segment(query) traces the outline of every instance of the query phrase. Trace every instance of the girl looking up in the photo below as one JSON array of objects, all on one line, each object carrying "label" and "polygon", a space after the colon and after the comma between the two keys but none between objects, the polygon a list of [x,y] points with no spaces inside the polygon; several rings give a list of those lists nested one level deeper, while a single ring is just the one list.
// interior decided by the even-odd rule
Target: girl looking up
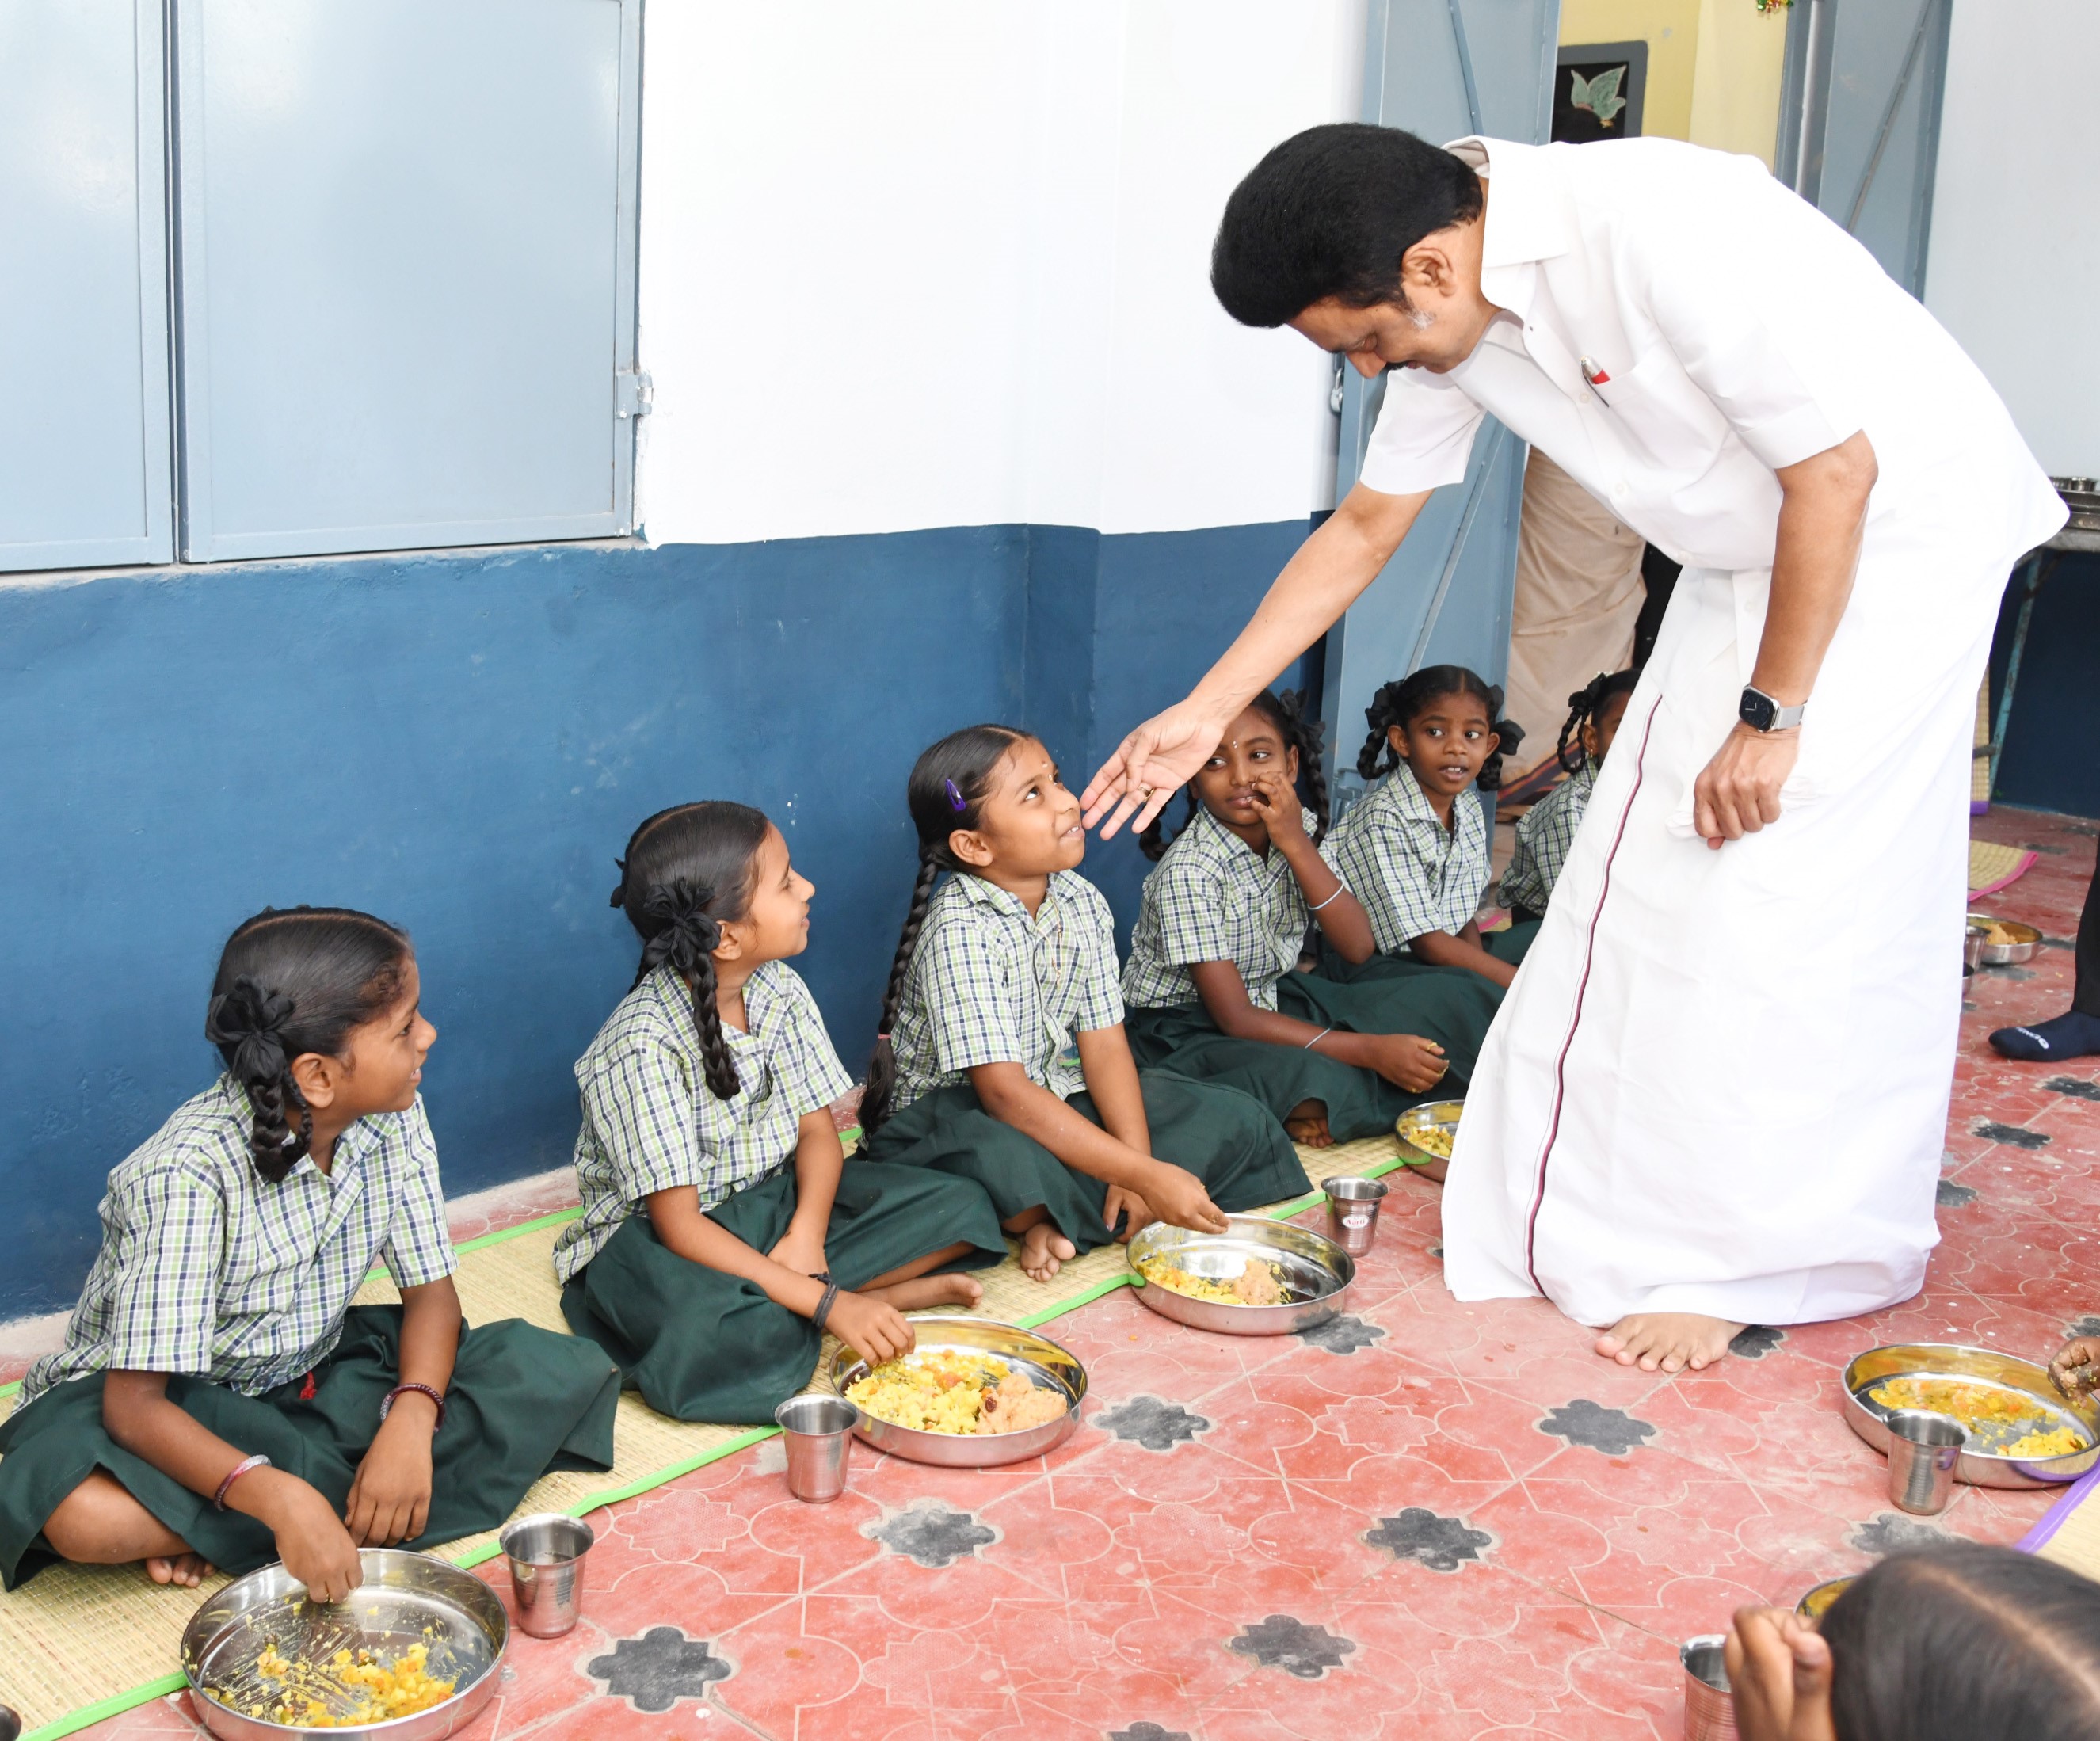
[{"label": "girl looking up", "polygon": [[[0,1435],[0,1572],[10,1589],[54,1558],[100,1564],[143,1560],[155,1581],[193,1585],[215,1566],[238,1574],[279,1558],[316,1601],[339,1600],[360,1581],[359,1546],[438,1543],[498,1526],[547,1470],[611,1468],[618,1376],[597,1348],[514,1320],[463,1327],[433,1140],[417,1088],[435,1030],[421,1013],[418,966],[404,933],[362,912],[303,907],[260,914],[233,932],[219,962],[205,1029],[227,1069],[112,1171],[100,1208],[104,1238],[60,1351],[36,1363]],[[352,1307],[351,1298],[382,1261],[401,1292],[401,1305]]]},{"label": "girl looking up", "polygon": [[[1449,1064],[1440,1043],[1418,1033],[1367,1028],[1329,1009],[1320,994],[1348,990],[1294,971],[1312,922],[1346,961],[1360,963],[1375,951],[1369,918],[1317,849],[1326,825],[1327,792],[1319,769],[1320,727],[1301,718],[1297,695],[1263,693],[1238,716],[1190,785],[1187,818],[1169,845],[1156,821],[1139,839],[1141,848],[1158,866],[1147,878],[1123,981],[1131,1045],[1138,1062],[1242,1089],[1264,1102],[1295,1140],[1316,1147],[1379,1133],[1445,1078]],[[1301,778],[1310,792],[1309,807],[1298,797]]]},{"label": "girl looking up", "polygon": [[1501,694],[1465,667],[1443,665],[1424,668],[1380,688],[1365,714],[1371,729],[1356,765],[1362,778],[1378,782],[1335,830],[1327,856],[1365,907],[1382,958],[1470,971],[1506,990],[1537,927],[1514,927],[1490,942],[1482,941],[1474,915],[1491,873],[1488,826],[1474,784],[1492,790],[1499,780],[1501,747],[1520,736],[1514,725],[1498,721]]},{"label": "girl looking up", "polygon": [[1541,919],[1587,805],[1599,769],[1611,746],[1640,673],[1636,668],[1597,675],[1584,689],[1568,697],[1571,711],[1560,736],[1555,758],[1568,774],[1515,823],[1515,849],[1501,883],[1502,899],[1519,923]]},{"label": "girl looking up", "polygon": [[1225,1211],[1253,1208],[1308,1189],[1295,1153],[1279,1125],[1248,1095],[1166,1070],[1137,1071],[1124,1030],[1111,915],[1104,897],[1076,871],[1086,848],[1078,803],[1039,740],[1008,727],[981,725],[950,735],[919,757],[907,793],[920,844],[920,870],[890,977],[861,1113],[871,1157],[976,1179],[990,1195],[1006,1231],[1021,1236],[1022,1268],[1045,1280],[1066,1258],[1158,1219],[1201,1231],[1223,1232]]},{"label": "girl looking up", "polygon": [[759,811],[731,802],[700,802],[662,811],[643,822],[631,838],[611,903],[622,908],[643,943],[635,981],[576,1067],[584,1116],[574,1157],[584,1211],[558,1241],[553,1258],[570,1326],[606,1349],[652,1408],[681,1419],[760,1424],[810,1378],[827,1327],[873,1364],[915,1346],[906,1310],[942,1304],[976,1305],[982,1289],[967,1276],[929,1272],[958,1262],[997,1263],[1006,1248],[985,1192],[962,1179],[845,1158],[828,1105],[851,1086],[808,990],[786,961],[806,949],[812,884],[793,870],[784,837]]}]

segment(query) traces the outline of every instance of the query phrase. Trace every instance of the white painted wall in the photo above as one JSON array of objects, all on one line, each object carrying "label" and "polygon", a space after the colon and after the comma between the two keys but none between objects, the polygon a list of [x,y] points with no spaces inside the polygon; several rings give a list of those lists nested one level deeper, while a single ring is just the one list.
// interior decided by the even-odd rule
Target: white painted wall
[{"label": "white painted wall", "polygon": [[1328,361],[1295,335],[1239,328],[1216,306],[1207,286],[1208,248],[1226,194],[1268,146],[1306,126],[1359,112],[1364,0],[890,0],[876,7],[847,0],[681,0],[651,10],[646,48],[640,283],[642,356],[656,387],[639,471],[642,518],[652,542],[725,541],[1024,521],[1144,531],[1289,519],[1329,504]]},{"label": "white painted wall", "polygon": [[2100,474],[2100,107],[2092,87],[2100,62],[2100,7],[2091,0],[1955,0],[1924,300],[1997,387],[2044,469],[2056,476]]}]

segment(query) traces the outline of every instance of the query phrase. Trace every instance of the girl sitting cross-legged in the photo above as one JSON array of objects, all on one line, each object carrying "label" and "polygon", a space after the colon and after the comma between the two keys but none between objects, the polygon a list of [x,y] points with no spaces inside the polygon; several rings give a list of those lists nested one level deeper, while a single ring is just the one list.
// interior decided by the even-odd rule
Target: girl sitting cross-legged
[{"label": "girl sitting cross-legged", "polygon": [[1484,941],[1474,918],[1491,873],[1487,821],[1475,786],[1493,790],[1499,779],[1501,751],[1520,736],[1514,725],[1498,720],[1501,693],[1465,667],[1431,666],[1380,688],[1365,713],[1371,729],[1357,763],[1364,780],[1378,782],[1334,830],[1326,855],[1368,913],[1379,954],[1360,967],[1340,960],[1331,949],[1323,952],[1323,971],[1343,979],[1406,972],[1423,967],[1457,967],[1506,990],[1538,927],[1528,923]]},{"label": "girl sitting cross-legged", "polygon": [[827,1327],[873,1364],[909,1351],[915,1342],[906,1309],[978,1302],[982,1289],[966,1275],[930,1273],[960,1262],[997,1263],[1006,1250],[986,1192],[965,1179],[845,1157],[828,1105],[851,1086],[807,988],[786,962],[806,949],[812,884],[794,871],[783,835],[756,809],[708,801],[660,811],[634,831],[614,895],[644,944],[635,981],[576,1067],[584,1113],[575,1156],[584,1214],[562,1233],[553,1254],[567,1322],[609,1353],[652,1408],[681,1419],[758,1424],[810,1380]]},{"label": "girl sitting cross-legged", "polygon": [[[304,908],[263,913],[236,930],[220,959],[205,1030],[227,1068],[111,1173],[100,1209],[104,1238],[60,1351],[36,1363],[0,1435],[0,1574],[11,1589],[55,1558],[104,1564],[142,1560],[156,1581],[193,1585],[214,1566],[240,1573],[279,1558],[316,1601],[339,1600],[360,1581],[359,1545],[438,1543],[500,1525],[544,1472],[611,1466],[618,1374],[596,1347],[514,1320],[463,1326],[431,1134],[417,1088],[435,1030],[421,1014],[418,967],[405,934],[361,912]],[[402,1291],[399,1307],[352,1307],[351,1297],[381,1260]]]},{"label": "girl sitting cross-legged", "polygon": [[1138,1071],[1124,1029],[1111,915],[1104,897],[1076,871],[1086,848],[1078,803],[1039,740],[1008,727],[983,725],[951,734],[920,756],[910,776],[907,800],[920,842],[920,871],[890,977],[861,1114],[871,1157],[934,1169],[982,1184],[1008,1232],[1021,1236],[1022,1268],[1042,1280],[1075,1254],[1160,1219],[1197,1230],[1224,1231],[1224,1212],[1246,1209],[1306,1191],[1306,1176],[1282,1128],[1260,1103],[1236,1090],[1161,1069]]},{"label": "girl sitting cross-legged", "polygon": [[[1243,1089],[1266,1104],[1295,1139],[1316,1148],[1390,1131],[1396,1117],[1445,1082],[1449,1063],[1438,1041],[1397,1025],[1417,1015],[1401,981],[1347,988],[1294,971],[1312,922],[1348,962],[1365,961],[1375,950],[1370,919],[1317,848],[1326,823],[1326,788],[1319,769],[1320,728],[1300,717],[1298,696],[1262,694],[1241,713],[1189,787],[1188,819],[1169,845],[1156,821],[1139,839],[1142,850],[1159,863],[1146,880],[1123,982],[1132,1048],[1140,1062]],[[1302,806],[1296,788],[1303,779],[1312,802]]]},{"label": "girl sitting cross-legged", "polygon": [[1568,776],[1541,798],[1516,823],[1515,851],[1501,881],[1501,898],[1519,923],[1542,919],[1594,789],[1595,777],[1612,743],[1640,674],[1638,668],[1597,675],[1586,687],[1568,697],[1571,711],[1557,744],[1557,760]]}]

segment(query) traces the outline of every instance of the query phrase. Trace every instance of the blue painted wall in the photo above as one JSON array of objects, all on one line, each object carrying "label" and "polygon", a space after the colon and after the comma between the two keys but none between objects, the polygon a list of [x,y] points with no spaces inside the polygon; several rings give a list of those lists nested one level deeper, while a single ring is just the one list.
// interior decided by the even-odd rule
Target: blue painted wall
[{"label": "blue painted wall", "polygon": [[[758,804],[781,824],[818,893],[806,973],[850,1065],[865,1054],[914,857],[901,792],[911,757],[936,735],[981,718],[1017,719],[1043,732],[1077,784],[1131,723],[1182,691],[1227,642],[1307,527],[1296,523],[1108,538],[1080,529],[1003,527],[717,547],[576,546],[145,571],[0,590],[0,1194],[11,1215],[0,1319],[68,1304],[97,1247],[94,1209],[107,1170],[218,1069],[201,1033],[209,978],[227,932],[263,904],[334,903],[371,909],[414,933],[438,1040],[426,1087],[453,1195],[565,1162],[576,1128],[571,1064],[630,978],[636,945],[608,897],[615,857],[640,818],[670,802],[725,796]],[[1088,865],[1128,926],[1145,866],[1126,838],[1093,847]]]}]

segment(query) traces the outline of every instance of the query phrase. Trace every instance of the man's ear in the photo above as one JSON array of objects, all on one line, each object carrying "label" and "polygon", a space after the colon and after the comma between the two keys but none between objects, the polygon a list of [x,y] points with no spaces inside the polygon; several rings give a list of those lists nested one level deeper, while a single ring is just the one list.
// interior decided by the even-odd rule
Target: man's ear
[{"label": "man's ear", "polygon": [[1440,297],[1452,296],[1458,284],[1458,271],[1444,231],[1436,231],[1424,237],[1405,252],[1401,265],[1400,280],[1402,293],[1419,289]]},{"label": "man's ear", "polygon": [[342,1061],[327,1055],[309,1052],[300,1055],[289,1062],[289,1071],[308,1107],[316,1111],[324,1109],[333,1104],[346,1070]]},{"label": "man's ear", "polygon": [[956,858],[965,863],[980,867],[986,866],[993,861],[994,853],[982,835],[974,831],[957,830],[951,832],[948,838],[949,848]]}]

